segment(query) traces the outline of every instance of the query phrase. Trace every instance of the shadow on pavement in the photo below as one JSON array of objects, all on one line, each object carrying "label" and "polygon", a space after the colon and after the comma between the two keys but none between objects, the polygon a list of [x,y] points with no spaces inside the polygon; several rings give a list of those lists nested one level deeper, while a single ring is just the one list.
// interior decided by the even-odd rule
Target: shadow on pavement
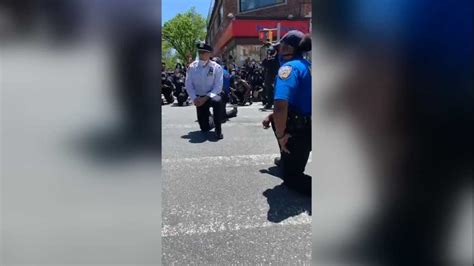
[{"label": "shadow on pavement", "polygon": [[296,216],[302,213],[307,212],[311,217],[311,197],[305,196],[291,190],[286,186],[282,184],[280,184],[271,189],[268,189],[262,193],[267,199],[270,208],[267,214],[268,221],[275,223],[279,223],[291,217]]},{"label": "shadow on pavement", "polygon": [[217,142],[220,140],[214,135],[216,134],[212,131],[207,132],[203,132],[199,130],[195,131],[190,132],[186,135],[181,136],[182,139],[188,139],[189,141],[189,143],[203,143],[207,141],[212,142]]},{"label": "shadow on pavement", "polygon": [[195,131],[192,131],[190,132],[186,135],[181,136],[182,139],[188,139],[190,143],[202,143],[206,141],[207,139],[207,134],[204,133],[199,130]]},{"label": "shadow on pavement", "polygon": [[[272,222],[277,223],[281,222],[291,217],[296,216],[302,213],[306,212],[311,216],[312,213],[311,208],[311,197],[294,191],[290,189],[282,183],[283,184],[278,185],[271,189],[267,189],[263,194],[267,199],[267,201],[270,207],[267,216],[268,221]],[[283,180],[279,167],[273,166],[266,169],[260,170],[260,173],[267,174],[277,177]]]},{"label": "shadow on pavement", "polygon": [[260,173],[272,175],[272,176],[277,177],[283,180],[283,179],[279,170],[279,167],[275,166],[273,166],[266,169],[259,170]]}]

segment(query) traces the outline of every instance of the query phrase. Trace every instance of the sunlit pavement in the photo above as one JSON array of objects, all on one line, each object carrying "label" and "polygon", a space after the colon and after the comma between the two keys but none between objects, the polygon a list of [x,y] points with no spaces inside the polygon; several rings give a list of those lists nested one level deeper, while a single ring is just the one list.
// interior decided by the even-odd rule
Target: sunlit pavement
[{"label": "sunlit pavement", "polygon": [[261,103],[255,103],[251,106],[239,107],[238,116],[223,124],[224,140],[215,141],[212,132],[204,136],[199,130],[194,106],[179,107],[172,105],[163,106],[162,113],[163,131],[163,225],[162,229],[163,243],[163,264],[168,265],[182,265],[193,263],[208,265],[272,263],[278,265],[309,264],[311,259],[311,199],[287,190],[282,184],[282,180],[274,175],[273,159],[278,155],[278,147],[271,130],[264,130],[261,125],[261,120],[269,113],[260,111]]}]

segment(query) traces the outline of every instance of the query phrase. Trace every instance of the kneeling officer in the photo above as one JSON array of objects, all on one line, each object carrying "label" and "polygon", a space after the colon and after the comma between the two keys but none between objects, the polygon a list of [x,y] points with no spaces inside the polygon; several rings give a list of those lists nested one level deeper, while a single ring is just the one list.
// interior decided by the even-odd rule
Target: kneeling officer
[{"label": "kneeling officer", "polygon": [[[207,132],[214,126],[217,139],[222,139],[223,137],[221,125],[222,117],[222,100],[220,95],[223,87],[223,71],[220,65],[210,59],[213,48],[209,45],[201,42],[197,44],[199,59],[191,63],[187,71],[185,87],[191,99],[196,107],[198,120],[202,132]],[[210,108],[213,107],[213,119],[211,119]]]}]

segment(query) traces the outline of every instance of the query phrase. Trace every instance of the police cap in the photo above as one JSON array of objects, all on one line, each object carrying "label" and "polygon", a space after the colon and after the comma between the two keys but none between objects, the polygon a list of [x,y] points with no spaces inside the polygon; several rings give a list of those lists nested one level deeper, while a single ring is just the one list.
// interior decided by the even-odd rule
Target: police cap
[{"label": "police cap", "polygon": [[211,53],[213,52],[213,50],[212,46],[209,45],[203,42],[198,42],[196,45],[196,46],[198,50],[199,51],[203,51]]},{"label": "police cap", "polygon": [[308,52],[306,51],[311,51],[311,40],[310,36],[306,34],[306,36],[303,32],[296,30],[292,30],[285,34],[277,45],[281,44],[279,43],[284,43],[295,48],[297,51]]}]

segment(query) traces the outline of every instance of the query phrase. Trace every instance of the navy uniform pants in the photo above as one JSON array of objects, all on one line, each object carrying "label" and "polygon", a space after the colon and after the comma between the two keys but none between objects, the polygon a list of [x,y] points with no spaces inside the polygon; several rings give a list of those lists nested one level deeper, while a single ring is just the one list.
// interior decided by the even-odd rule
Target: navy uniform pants
[{"label": "navy uniform pants", "polygon": [[[220,96],[216,96],[209,99],[202,105],[197,107],[197,116],[201,131],[208,131],[215,127],[215,132],[218,134],[222,133],[221,123],[222,119],[222,100]],[[211,106],[213,110],[213,115],[211,116],[210,110]]]},{"label": "navy uniform pants", "polygon": [[264,87],[265,93],[265,97],[266,103],[265,107],[267,108],[271,108],[273,106],[274,102],[274,82],[271,80],[265,82],[265,89]]},{"label": "navy uniform pants", "polygon": [[[311,123],[308,124],[288,132],[291,136],[288,141],[287,148],[291,153],[281,152],[280,165],[282,176],[285,184],[290,188],[306,195],[311,195],[311,176],[304,174],[305,168],[312,148],[311,137]],[[273,130],[275,130],[273,123],[272,125]],[[286,128],[290,128],[288,124]]]}]

